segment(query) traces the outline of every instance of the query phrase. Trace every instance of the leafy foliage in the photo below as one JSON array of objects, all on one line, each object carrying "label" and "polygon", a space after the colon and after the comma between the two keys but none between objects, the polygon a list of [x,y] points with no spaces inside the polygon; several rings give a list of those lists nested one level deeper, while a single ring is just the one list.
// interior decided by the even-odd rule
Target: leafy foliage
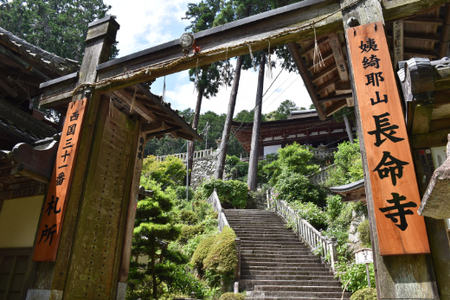
[{"label": "leafy foliage", "polygon": [[300,110],[297,106],[293,101],[289,100],[284,100],[279,106],[276,110],[269,113],[266,116],[267,121],[284,120],[286,120],[289,115],[290,117],[290,113],[295,110]]},{"label": "leafy foliage", "polygon": [[[51,0],[31,0],[27,1],[11,0],[0,0],[0,26],[11,32],[17,36],[24,39],[28,42],[64,58],[68,58],[80,61],[83,55],[88,27],[88,23],[96,19],[105,17],[106,13],[111,9],[111,6],[107,5],[101,0],[83,0],[73,1],[65,0],[61,1]],[[111,57],[117,56],[118,52],[114,47]]]},{"label": "leafy foliage", "polygon": [[278,159],[265,166],[264,167],[264,172],[271,174],[272,178],[269,182],[274,186],[276,185],[282,172],[285,171],[285,173],[294,173],[305,176],[314,173],[318,171],[318,166],[310,163],[310,161],[313,156],[313,154],[310,150],[309,146],[301,145],[295,142],[291,145],[287,146],[283,148],[278,149]]},{"label": "leafy foliage", "polygon": [[196,197],[206,199],[213,193],[214,189],[216,189],[218,195],[222,205],[228,206],[232,206],[236,208],[245,208],[247,203],[248,189],[246,183],[240,181],[234,180],[223,181],[223,180],[213,178],[209,181],[205,181],[198,189],[197,192]]},{"label": "leafy foliage", "polygon": [[233,155],[231,156],[227,155],[225,161],[225,171],[227,175],[227,179],[238,180],[245,182],[247,181],[248,169],[249,164],[246,162],[242,162],[237,156]]},{"label": "leafy foliage", "polygon": [[309,178],[304,175],[284,169],[278,177],[278,182],[274,185],[274,189],[279,193],[279,198],[284,200],[288,202],[292,202],[298,200],[304,202],[311,202],[321,207],[325,206],[326,191],[323,187],[316,185],[310,183]]},{"label": "leafy foliage", "polygon": [[178,184],[183,184],[186,172],[186,167],[180,159],[175,157],[167,157],[164,161],[160,162],[156,161],[156,156],[150,156],[144,159],[142,170],[141,172],[144,176],[143,181],[140,185],[144,185],[151,181],[155,181],[165,188],[169,185]]},{"label": "leafy foliage", "polygon": [[215,237],[214,238],[213,236],[202,239],[198,245],[193,255],[191,260],[191,264],[198,270],[199,274],[203,274],[204,265],[203,262],[206,258],[212,246],[215,242]]},{"label": "leafy foliage", "polygon": [[[358,290],[368,287],[366,271],[366,267],[365,264],[350,264],[347,262],[339,262],[336,266],[337,273],[336,276],[340,278],[343,285],[345,285],[348,281],[347,290],[352,292],[356,292]],[[373,262],[369,266],[369,272],[370,276],[371,286],[375,286],[375,276]]]},{"label": "leafy foliage", "polygon": [[338,145],[338,150],[335,154],[335,163],[336,167],[329,170],[329,178],[326,184],[328,186],[338,186],[354,182],[363,178],[362,160],[361,159],[359,140],[355,139],[353,144],[347,141],[342,143]]},{"label": "leafy foliage", "polygon": [[242,294],[236,294],[229,292],[228,293],[222,294],[222,296],[218,299],[221,300],[244,300],[245,298],[246,297]]},{"label": "leafy foliage", "polygon": [[235,269],[237,264],[237,257],[235,241],[236,237],[235,232],[229,227],[227,225],[217,237],[208,252],[208,254],[203,261],[204,269],[210,273],[209,279],[211,283],[218,285],[220,281],[217,281],[219,278],[225,282],[229,282],[233,278]]},{"label": "leafy foliage", "polygon": [[366,219],[360,223],[357,229],[358,234],[359,232],[359,237],[362,243],[365,245],[370,247],[371,246],[370,227],[369,221]]},{"label": "leafy foliage", "polygon": [[297,210],[299,216],[307,221],[318,230],[325,230],[327,226],[327,218],[325,212],[318,206],[311,202],[304,203],[299,201],[297,201],[293,203],[292,202],[291,207]]},{"label": "leafy foliage", "polygon": [[377,300],[377,294],[376,289],[372,288],[365,288],[358,290],[349,298],[352,300]]},{"label": "leafy foliage", "polygon": [[[168,241],[177,239],[181,231],[181,226],[172,224],[172,219],[169,213],[172,210],[173,204],[170,199],[160,188],[154,181],[149,181],[146,188],[154,191],[153,197],[144,199],[139,201],[137,206],[132,252],[133,256],[147,256],[149,261],[148,264],[141,264],[136,261],[132,261],[130,266],[128,299],[149,298],[157,299],[162,290],[158,288],[163,281],[169,284],[176,279],[170,276],[171,272],[177,264],[187,263],[187,258],[180,253],[177,253],[159,246],[158,242],[160,239]],[[157,253],[167,258],[164,262],[157,262]]]}]

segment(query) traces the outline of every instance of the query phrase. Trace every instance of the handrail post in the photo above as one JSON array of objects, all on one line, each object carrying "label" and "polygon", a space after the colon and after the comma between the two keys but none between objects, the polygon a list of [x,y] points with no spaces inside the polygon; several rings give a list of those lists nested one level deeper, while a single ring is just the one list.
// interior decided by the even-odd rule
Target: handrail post
[{"label": "handrail post", "polygon": [[241,242],[240,238],[236,238],[235,240],[237,256],[237,264],[235,272],[235,280],[239,280],[240,279],[241,269]]},{"label": "handrail post", "polygon": [[331,267],[333,272],[335,272],[335,263],[337,260],[337,238],[335,237],[330,237],[329,240],[329,247],[331,263]]}]

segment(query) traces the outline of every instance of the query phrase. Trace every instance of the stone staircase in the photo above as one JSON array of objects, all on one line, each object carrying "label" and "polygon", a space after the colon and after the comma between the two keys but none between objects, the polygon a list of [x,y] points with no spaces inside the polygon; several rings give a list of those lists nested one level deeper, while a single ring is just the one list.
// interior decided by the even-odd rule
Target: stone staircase
[{"label": "stone staircase", "polygon": [[[334,278],[328,267],[312,254],[308,247],[289,229],[285,228],[285,223],[276,213],[262,210],[240,209],[225,209],[225,215],[230,225],[241,240],[241,276],[239,282],[240,290],[247,290],[247,299],[281,299],[321,299],[326,300],[341,299],[342,291],[340,282]],[[343,299],[350,299],[350,293],[345,293]]]}]

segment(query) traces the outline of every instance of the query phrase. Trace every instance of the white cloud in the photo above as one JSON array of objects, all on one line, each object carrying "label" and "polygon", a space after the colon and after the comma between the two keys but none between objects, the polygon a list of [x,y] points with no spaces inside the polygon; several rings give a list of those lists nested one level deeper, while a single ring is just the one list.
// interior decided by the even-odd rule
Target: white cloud
[{"label": "white cloud", "polygon": [[179,38],[184,31],[189,22],[181,19],[185,14],[188,2],[185,0],[130,0],[126,1],[120,0],[105,0],[104,2],[112,6],[112,8],[109,13],[117,16],[117,20],[121,27],[117,34],[118,46],[120,50],[119,55],[122,56],[126,55],[166,42]]}]

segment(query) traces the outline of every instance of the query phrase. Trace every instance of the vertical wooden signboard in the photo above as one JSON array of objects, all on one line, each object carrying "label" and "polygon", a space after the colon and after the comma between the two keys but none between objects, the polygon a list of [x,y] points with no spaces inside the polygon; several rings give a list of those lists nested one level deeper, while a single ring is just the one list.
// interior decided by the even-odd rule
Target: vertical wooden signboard
[{"label": "vertical wooden signboard", "polygon": [[33,261],[55,261],[59,244],[66,205],[67,198],[68,196],[79,144],[79,138],[83,126],[84,114],[87,103],[87,99],[83,99],[70,103],[66,116],[66,118],[59,145],[53,173],[49,186],[49,190],[45,201],[40,224],[33,257]]},{"label": "vertical wooden signboard", "polygon": [[368,163],[377,231],[379,242],[379,250],[381,255],[396,255],[430,253],[429,244],[423,217],[416,214],[420,203],[420,199],[417,182],[401,105],[382,22],[376,22],[348,29],[347,33],[354,78],[359,107]]}]

